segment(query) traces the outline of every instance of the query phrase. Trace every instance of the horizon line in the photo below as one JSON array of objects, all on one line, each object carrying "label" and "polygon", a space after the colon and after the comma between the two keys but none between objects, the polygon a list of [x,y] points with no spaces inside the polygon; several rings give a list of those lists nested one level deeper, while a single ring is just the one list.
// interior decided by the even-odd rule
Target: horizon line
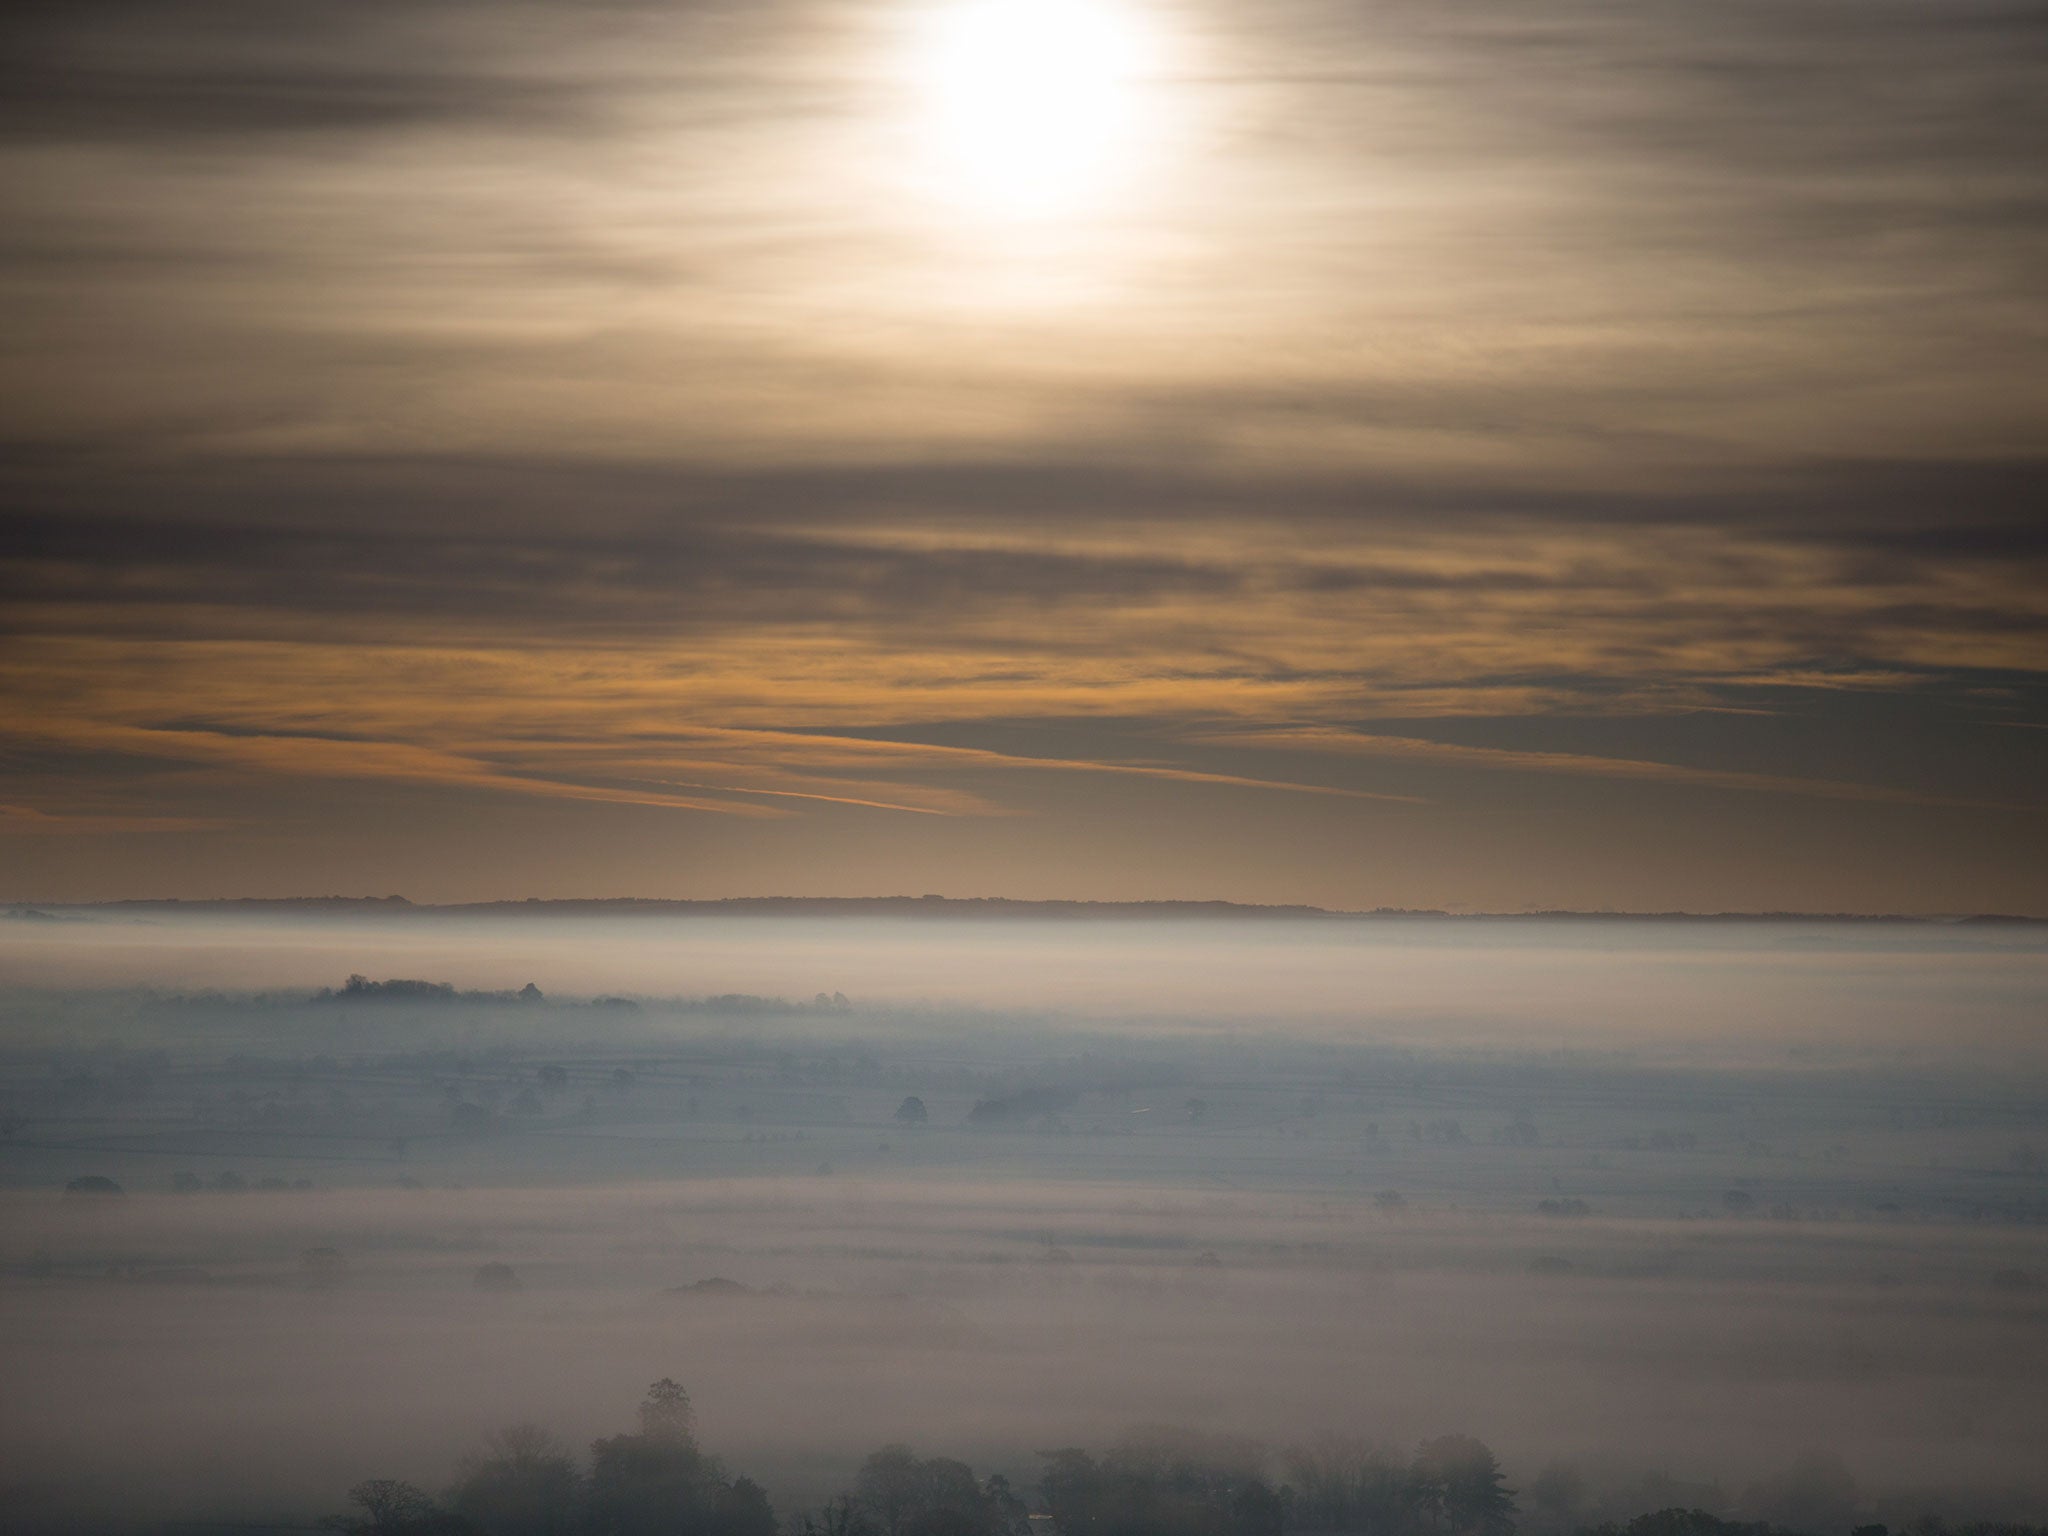
[{"label": "horizon line", "polygon": [[1095,916],[1256,917],[1271,920],[1523,920],[1890,923],[1930,925],[2048,924],[2048,915],[1983,911],[1944,913],[1860,912],[1773,909],[1582,909],[1464,910],[1404,907],[1332,908],[1306,903],[1256,903],[1214,898],[1145,898],[1119,899],[917,895],[825,896],[789,895],[702,897],[512,897],[450,902],[418,902],[402,895],[362,896],[329,894],[270,897],[136,897],[73,901],[10,900],[0,917],[30,921],[60,913],[154,909],[325,909],[338,912],[437,915],[534,913],[536,909],[663,911],[681,916],[718,909],[745,908],[759,915],[789,914],[792,909],[821,909],[814,916],[868,909],[872,915],[925,913],[958,916]]}]

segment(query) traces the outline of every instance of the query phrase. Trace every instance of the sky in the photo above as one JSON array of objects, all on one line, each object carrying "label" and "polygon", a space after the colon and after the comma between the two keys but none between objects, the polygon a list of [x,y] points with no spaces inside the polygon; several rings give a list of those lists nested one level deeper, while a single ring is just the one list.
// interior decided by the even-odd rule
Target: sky
[{"label": "sky", "polygon": [[1514,6],[1415,0],[767,0],[738,4],[71,0],[9,7],[0,60],[0,901],[400,892],[415,899],[912,893],[1521,909],[2048,912],[2048,295],[2048,16],[2019,0],[1532,1]]}]

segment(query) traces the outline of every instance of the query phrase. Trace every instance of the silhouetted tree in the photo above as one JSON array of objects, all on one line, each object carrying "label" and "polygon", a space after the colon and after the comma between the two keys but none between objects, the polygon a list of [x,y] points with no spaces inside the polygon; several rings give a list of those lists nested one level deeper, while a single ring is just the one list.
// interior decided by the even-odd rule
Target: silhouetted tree
[{"label": "silhouetted tree", "polygon": [[1406,1463],[1378,1447],[1362,1442],[1326,1437],[1309,1447],[1295,1450],[1287,1458],[1288,1477],[1295,1494],[1293,1523],[1308,1530],[1339,1530],[1369,1536],[1404,1536],[1420,1527],[1417,1481]]},{"label": "silhouetted tree", "polygon": [[852,1499],[882,1536],[1006,1536],[1020,1507],[1004,1482],[979,1483],[968,1464],[947,1458],[917,1459],[908,1447],[893,1444],[869,1455],[856,1477]]},{"label": "silhouetted tree", "polygon": [[671,1378],[665,1377],[651,1385],[638,1411],[642,1434],[652,1438],[691,1442],[694,1435],[694,1411],[686,1390]]},{"label": "silhouetted tree", "polygon": [[919,1465],[918,1506],[904,1528],[906,1536],[999,1536],[1000,1526],[996,1511],[968,1464],[948,1458],[930,1458]]},{"label": "silhouetted tree", "polygon": [[765,1490],[750,1479],[741,1477],[718,1490],[708,1525],[710,1536],[778,1536],[778,1525]]},{"label": "silhouetted tree", "polygon": [[1457,1533],[1474,1533],[1478,1536],[1504,1536],[1513,1531],[1515,1510],[1513,1491],[1506,1488],[1495,1456],[1484,1444],[1468,1436],[1452,1435],[1428,1441],[1419,1449],[1413,1468],[1420,1508],[1433,1527]]},{"label": "silhouetted tree", "polygon": [[1555,1461],[1547,1464],[1527,1488],[1533,1514],[1549,1529],[1568,1529],[1578,1519],[1586,1501],[1587,1487],[1584,1478],[1574,1467]]},{"label": "silhouetted tree", "polygon": [[895,1112],[894,1119],[906,1125],[922,1125],[928,1122],[930,1113],[920,1097],[913,1095],[905,1098]]},{"label": "silhouetted tree", "polygon": [[1725,1520],[1701,1509],[1672,1507],[1640,1515],[1621,1525],[1610,1522],[1583,1529],[1578,1536],[1785,1536],[1764,1524],[1754,1524]]},{"label": "silhouetted tree", "polygon": [[1099,1461],[1082,1451],[1070,1449],[1046,1453],[1047,1465],[1041,1479],[1041,1493],[1059,1536],[1280,1536],[1285,1510],[1283,1499],[1258,1476],[1241,1449],[1152,1441],[1124,1444]]},{"label": "silhouetted tree", "polygon": [[1103,1523],[1107,1514],[1103,1473],[1095,1458],[1080,1448],[1065,1448],[1041,1453],[1046,1462],[1040,1478],[1041,1499],[1059,1536],[1106,1536]]},{"label": "silhouetted tree", "polygon": [[472,1536],[476,1529],[458,1514],[442,1508],[427,1493],[411,1484],[391,1479],[373,1479],[354,1485],[347,1497],[362,1513],[329,1518],[325,1524],[347,1536]]},{"label": "silhouetted tree", "polygon": [[908,1445],[892,1444],[869,1455],[856,1475],[853,1496],[863,1511],[885,1536],[900,1536],[918,1503],[918,1462]]},{"label": "silhouetted tree", "polygon": [[850,1493],[842,1493],[827,1502],[815,1516],[807,1514],[799,1518],[796,1525],[796,1536],[877,1536],[877,1528],[855,1496]]},{"label": "silhouetted tree", "polygon": [[641,1433],[596,1440],[592,1447],[586,1504],[593,1536],[667,1536],[704,1529],[710,1524],[721,1489],[718,1465],[701,1455],[692,1436],[692,1412],[686,1391],[666,1377],[652,1385],[639,1410]]},{"label": "silhouetted tree", "polygon": [[1006,1477],[999,1473],[990,1476],[983,1484],[983,1492],[991,1507],[998,1529],[1008,1536],[1028,1536],[1030,1529],[1030,1514],[1027,1504],[1013,1489]]},{"label": "silhouetted tree", "polygon": [[454,1510],[491,1536],[566,1536],[578,1523],[582,1479],[573,1459],[543,1428],[523,1423],[487,1437],[485,1454],[467,1461],[449,1501]]}]

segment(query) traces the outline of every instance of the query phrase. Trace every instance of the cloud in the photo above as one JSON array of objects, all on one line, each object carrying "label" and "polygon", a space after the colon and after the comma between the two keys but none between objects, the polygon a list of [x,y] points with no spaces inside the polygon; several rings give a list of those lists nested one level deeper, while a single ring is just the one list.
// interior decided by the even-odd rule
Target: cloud
[{"label": "cloud", "polygon": [[[1223,739],[1326,750],[1359,720],[1775,709],[1814,690],[1952,698],[1967,720],[2031,716],[2048,609],[2030,559],[1999,539],[1907,539],[1909,502],[1943,480],[1924,466],[1797,476],[1772,528],[1737,490],[1697,488],[1629,524],[1611,504],[1534,494],[1502,507],[1444,485],[1410,503],[1395,484],[1356,485],[1348,521],[1328,480],[1152,477],[1110,464],[827,465],[757,473],[458,460],[170,465],[153,477],[43,463],[15,471],[31,509],[0,530],[0,582],[14,633],[0,660],[13,733],[112,756],[197,762],[246,774],[379,778],[519,795],[759,816],[836,803],[937,817],[1005,814],[997,773],[1090,774],[1348,799],[1404,798],[1353,783],[1227,772],[1204,752]],[[1898,803],[1915,798],[1834,774],[1739,774],[1569,754],[1466,756],[1470,764]],[[937,724],[1000,721],[1147,721],[1139,749],[1099,734],[1079,752],[1032,740],[922,747]],[[1987,530],[2011,526],[2013,470],[1960,477]],[[2010,804],[2011,794],[1922,786],[1921,803]],[[1422,752],[1380,739],[1379,757]]]},{"label": "cloud", "polygon": [[[1160,160],[1115,208],[1055,230],[983,229],[936,205],[909,173],[888,8],[788,0],[748,7],[428,0],[401,7],[212,0],[19,5],[0,24],[0,160],[13,220],[0,241],[0,284],[11,296],[0,523],[0,719],[107,775],[162,761],[235,783],[336,777],[766,819],[839,804],[936,819],[1002,815],[1017,775],[1204,784],[1339,803],[1372,792],[1313,772],[1232,776],[1212,741],[1396,720],[1806,709],[1819,693],[1970,723],[2040,716],[2048,627],[2036,274],[2048,242],[2039,16],[2003,0],[1879,0],[1853,7],[1547,1],[1506,13],[1406,1],[1173,11],[1181,51],[1160,76]],[[1573,752],[1463,763],[1891,803],[1844,749],[1749,777]],[[2012,804],[2017,773],[1958,763],[1925,776],[1926,803]],[[954,730],[955,752],[856,748],[855,735],[912,743]]]},{"label": "cloud", "polygon": [[[768,802],[799,801],[931,816],[1004,815],[1003,806],[956,783],[921,782],[925,775],[972,776],[1007,770],[1134,776],[1179,782],[1353,799],[1419,803],[1413,796],[1194,769],[1173,764],[1062,758],[925,744],[781,732],[707,729],[619,738],[598,727],[573,740],[482,739],[416,724],[414,733],[443,743],[183,723],[135,726],[75,720],[25,727],[15,738],[67,749],[201,763],[241,773],[358,780],[390,780],[499,793],[757,818],[790,815],[795,808]],[[24,809],[20,831],[195,830],[220,824],[185,818],[50,817]],[[849,765],[866,770],[867,777],[850,777],[829,770]]]},{"label": "cloud", "polygon": [[1411,804],[1425,803],[1420,797],[1260,777],[1195,770],[1168,764],[1052,757],[922,743],[805,734],[748,731],[715,733],[724,741],[747,744],[772,742],[774,752],[785,763],[802,760],[807,752],[864,755],[899,768],[932,767],[950,769],[1025,770],[1130,775],[1182,782]]},{"label": "cloud", "polygon": [[2048,805],[2000,805],[1880,785],[1731,770],[1567,752],[1519,750],[1448,743],[1421,738],[1354,731],[1324,726],[1298,726],[1222,734],[1206,738],[1215,743],[1393,758],[1463,768],[1617,778],[1698,787],[1808,796],[1838,800],[1925,806],[1969,806],[1984,809],[2048,811]]},{"label": "cloud", "polygon": [[137,757],[196,761],[266,774],[342,779],[394,780],[546,797],[758,817],[782,814],[775,809],[741,802],[525,775],[474,757],[408,742],[196,729],[157,729],[96,723],[30,724],[14,733],[29,740],[77,749],[123,753]]},{"label": "cloud", "polygon": [[219,818],[100,813],[53,812],[22,804],[0,804],[0,836],[37,835],[57,836],[188,832],[218,830],[232,824]]},{"label": "cloud", "polygon": [[[442,647],[702,643],[708,635],[752,645],[830,632],[879,657],[957,652],[956,678],[1067,669],[1080,651],[1110,662],[1159,652],[1152,676],[1332,674],[1405,686],[1580,672],[1651,682],[1829,666],[1875,672],[1977,665],[2026,669],[2048,624],[2038,569],[2021,536],[2023,469],[1955,474],[1915,465],[1634,499],[1632,522],[1611,499],[1532,496],[1502,504],[1476,486],[1412,492],[1397,483],[1149,477],[1107,465],[953,465],[924,472],[851,464],[799,474],[449,462],[444,464],[241,464],[163,472],[149,490],[124,475],[24,474],[14,489],[25,510],[0,531],[0,576],[17,631]],[[1941,533],[1908,519],[1942,488],[1976,520]]]}]

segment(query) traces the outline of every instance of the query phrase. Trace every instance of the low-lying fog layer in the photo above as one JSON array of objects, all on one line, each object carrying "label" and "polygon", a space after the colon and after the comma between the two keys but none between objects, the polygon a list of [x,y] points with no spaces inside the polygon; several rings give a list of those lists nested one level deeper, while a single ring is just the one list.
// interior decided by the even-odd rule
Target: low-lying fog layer
[{"label": "low-lying fog layer", "polygon": [[1505,1044],[1532,1050],[1615,1044],[1633,1051],[1731,1051],[1761,1040],[1774,1061],[1788,1039],[1854,1051],[2018,1051],[2048,1070],[2048,1042],[2039,1026],[2048,989],[2048,930],[2037,926],[1531,920],[1000,920],[465,917],[424,913],[323,919],[176,917],[159,910],[143,917],[0,922],[0,976],[22,987],[232,990],[335,987],[347,973],[426,978],[487,991],[533,983],[551,995],[808,997],[839,991],[870,1007],[1048,1012],[1088,1019],[1264,1033],[1276,1025],[1336,1024],[1339,1038],[1360,1043]]},{"label": "low-lying fog layer", "polygon": [[1038,1452],[1160,1423],[1255,1437],[1274,1454],[1329,1431],[1402,1445],[1451,1431],[1485,1439],[1521,1487],[1559,1461],[1584,1473],[1583,1519],[1681,1502],[1782,1519],[1788,1467],[1827,1467],[1828,1519],[2048,1515],[2048,943],[2026,930],[1732,925],[395,920],[0,923],[0,1352],[0,1496],[23,1523],[315,1518],[372,1475],[439,1485],[487,1431],[534,1419],[573,1443],[624,1428],[649,1381],[671,1375],[694,1396],[703,1440],[793,1516],[843,1486],[864,1454],[893,1439],[1034,1484]]}]

